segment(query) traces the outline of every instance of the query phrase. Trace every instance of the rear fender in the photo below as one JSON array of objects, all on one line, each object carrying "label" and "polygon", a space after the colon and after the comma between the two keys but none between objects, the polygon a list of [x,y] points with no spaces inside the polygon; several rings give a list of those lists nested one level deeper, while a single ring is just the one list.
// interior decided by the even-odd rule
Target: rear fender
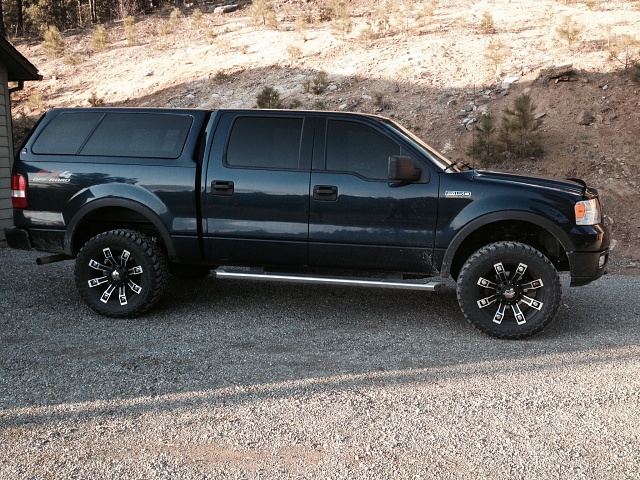
[{"label": "rear fender", "polygon": [[67,226],[64,243],[65,254],[74,255],[74,239],[87,216],[99,209],[116,207],[128,209],[139,214],[150,222],[163,240],[170,258],[175,258],[176,255],[169,229],[165,226],[171,224],[170,212],[164,203],[156,196],[144,188],[134,185],[110,183],[91,187],[80,191],[68,203],[63,213]]}]

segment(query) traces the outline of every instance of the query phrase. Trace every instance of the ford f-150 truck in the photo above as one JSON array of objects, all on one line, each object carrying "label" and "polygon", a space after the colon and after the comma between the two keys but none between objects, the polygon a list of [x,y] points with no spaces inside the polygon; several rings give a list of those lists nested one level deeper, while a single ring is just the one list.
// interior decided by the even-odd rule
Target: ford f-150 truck
[{"label": "ford f-150 truck", "polygon": [[75,280],[80,296],[95,312],[112,317],[131,317],[145,312],[159,300],[169,275],[234,277],[433,290],[443,283],[432,279],[453,277],[461,310],[469,321],[484,332],[502,338],[524,338],[542,330],[555,317],[562,293],[558,271],[569,271],[572,286],[587,284],[605,273],[610,243],[597,192],[582,181],[470,168],[452,163],[396,122],[378,116],[336,112],[269,110],[212,110],[94,108],[90,109],[55,109],[44,114],[17,153],[11,179],[15,227],[4,229],[9,246],[53,253],[38,263],[75,258]]}]

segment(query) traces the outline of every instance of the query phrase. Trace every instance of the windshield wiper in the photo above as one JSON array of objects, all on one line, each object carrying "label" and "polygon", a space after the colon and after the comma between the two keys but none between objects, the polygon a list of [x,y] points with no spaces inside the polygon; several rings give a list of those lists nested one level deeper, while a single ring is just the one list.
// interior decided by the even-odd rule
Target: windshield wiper
[{"label": "windshield wiper", "polygon": [[446,167],[444,171],[446,171],[450,169],[455,167],[464,170],[473,170],[473,167],[463,162],[455,161]]}]

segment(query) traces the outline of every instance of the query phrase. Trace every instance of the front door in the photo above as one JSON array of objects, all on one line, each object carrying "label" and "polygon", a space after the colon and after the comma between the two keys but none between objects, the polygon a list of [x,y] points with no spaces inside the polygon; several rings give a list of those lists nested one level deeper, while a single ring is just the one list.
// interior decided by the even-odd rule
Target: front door
[{"label": "front door", "polygon": [[[388,158],[392,155],[416,155],[401,140],[365,121],[330,118],[326,122],[318,120],[315,152],[314,167],[311,177],[311,197],[309,239],[309,262],[310,266],[421,273],[432,273],[431,257],[434,244],[438,196],[438,176],[430,172],[427,165],[420,165],[418,159],[413,159],[423,170],[420,180],[408,184],[388,180]],[[322,143],[325,148],[318,148],[318,143]]]}]

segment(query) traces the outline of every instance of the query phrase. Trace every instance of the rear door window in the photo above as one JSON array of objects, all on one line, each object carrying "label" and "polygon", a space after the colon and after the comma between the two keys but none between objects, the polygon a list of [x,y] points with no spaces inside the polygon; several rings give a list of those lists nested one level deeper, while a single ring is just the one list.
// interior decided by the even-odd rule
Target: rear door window
[{"label": "rear door window", "polygon": [[297,169],[299,164],[301,139],[303,124],[303,118],[261,117],[240,117],[235,120],[232,127],[226,151],[226,164],[231,167],[263,168],[270,169]]}]

